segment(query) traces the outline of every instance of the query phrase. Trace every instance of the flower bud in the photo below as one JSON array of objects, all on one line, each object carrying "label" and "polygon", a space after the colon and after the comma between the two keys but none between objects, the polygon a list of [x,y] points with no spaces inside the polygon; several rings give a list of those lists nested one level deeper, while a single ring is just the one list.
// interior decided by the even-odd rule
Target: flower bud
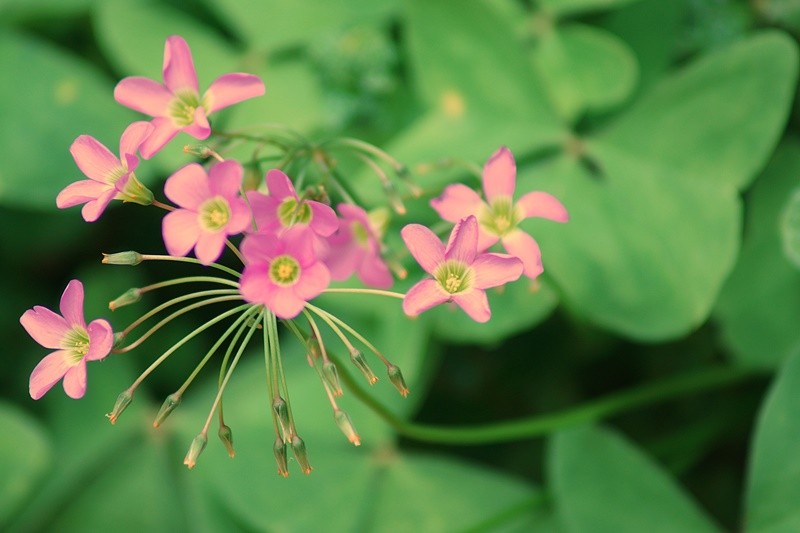
[{"label": "flower bud", "polygon": [[400,368],[392,364],[390,364],[387,368],[388,375],[391,382],[402,396],[406,398],[409,393],[409,389],[408,389],[401,372]]},{"label": "flower bud", "polygon": [[350,442],[356,446],[360,446],[361,443],[360,438],[356,431],[348,414],[340,409],[336,409],[334,412],[334,418],[337,425]]},{"label": "flower bud", "polygon": [[367,363],[361,352],[354,348],[350,353],[351,360],[368,381],[371,386],[379,380]]},{"label": "flower bud", "polygon": [[141,205],[151,205],[154,198],[153,193],[136,178],[135,174],[131,173],[120,194],[120,198],[125,202],[132,202]]},{"label": "flower bud", "polygon": [[142,255],[134,251],[127,251],[123,252],[108,254],[103,254],[102,264],[118,265],[135,266],[142,262]]},{"label": "flower bud", "polygon": [[285,478],[289,476],[288,468],[287,447],[284,441],[280,438],[276,438],[273,448],[278,468],[278,474]]},{"label": "flower bud", "polygon": [[230,427],[224,424],[221,424],[218,433],[219,437],[226,449],[230,457],[233,458],[235,457],[235,451],[233,446],[232,431]]},{"label": "flower bud", "polygon": [[153,428],[158,428],[178,405],[180,404],[182,398],[180,394],[177,393],[173,393],[166,398],[159,411],[153,423]]},{"label": "flower bud", "polygon": [[315,362],[320,359],[321,355],[320,343],[316,336],[311,336],[313,337],[308,338],[306,345],[306,355],[308,362],[310,366],[314,366]]},{"label": "flower bud", "polygon": [[335,397],[339,397],[343,394],[338,375],[337,367],[331,360],[322,365],[322,375],[325,382],[330,388]]},{"label": "flower bud", "polygon": [[131,402],[133,393],[129,390],[125,390],[118,396],[113,409],[111,413],[106,414],[106,416],[112,424],[115,424],[118,418]]},{"label": "flower bud", "polygon": [[304,442],[297,434],[292,437],[291,445],[294,455],[304,474],[310,474],[312,469],[309,463]]},{"label": "flower bud", "polygon": [[138,288],[131,288],[120,296],[114,300],[109,303],[109,309],[113,311],[120,307],[132,304],[140,301],[141,297],[141,290]]},{"label": "flower bud", "polygon": [[196,464],[197,459],[204,449],[207,443],[207,437],[205,433],[201,433],[194,437],[183,463],[191,470]]},{"label": "flower bud", "polygon": [[287,436],[291,435],[290,428],[288,410],[287,404],[282,397],[278,396],[273,402],[272,406],[274,414],[277,418],[283,434]]}]

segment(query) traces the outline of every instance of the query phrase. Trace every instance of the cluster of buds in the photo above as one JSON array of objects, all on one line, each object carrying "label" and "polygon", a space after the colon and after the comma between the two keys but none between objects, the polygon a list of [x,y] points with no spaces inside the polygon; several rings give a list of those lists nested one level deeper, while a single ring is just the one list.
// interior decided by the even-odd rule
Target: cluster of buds
[{"label": "cluster of buds", "polygon": [[[163,352],[118,398],[107,418],[115,424],[146,377],[186,342],[219,323],[229,325],[199,361],[185,382],[167,397],[153,424],[158,428],[179,404],[192,381],[215,355],[221,358],[218,391],[203,427],[191,445],[184,462],[191,469],[205,447],[213,418],[218,415],[220,439],[230,455],[234,455],[232,433],[223,416],[222,396],[247,346],[259,330],[262,337],[278,472],[287,477],[289,448],[305,474],[311,471],[303,439],[299,436],[290,404],[278,333],[279,324],[291,331],[305,347],[309,364],[317,371],[331,405],[334,421],[352,445],[361,442],[349,416],[335,400],[343,394],[337,366],[324,343],[323,328],[340,340],[351,361],[370,385],[379,380],[359,346],[384,364],[389,380],[404,397],[409,391],[399,368],[349,323],[311,302],[322,293],[365,294],[401,299],[404,312],[411,317],[450,301],[480,323],[492,316],[485,291],[525,276],[534,280],[543,270],[537,241],[518,227],[520,220],[534,216],[564,222],[569,218],[563,204],[547,193],[531,192],[514,201],[516,166],[510,150],[501,147],[486,163],[483,174],[483,195],[463,185],[450,185],[430,204],[445,220],[455,224],[446,243],[425,225],[408,224],[400,232],[406,247],[428,275],[404,294],[390,291],[395,276],[404,277],[406,271],[383,243],[388,210],[378,205],[370,213],[360,206],[339,175],[332,152],[349,151],[364,162],[381,181],[389,206],[402,215],[406,211],[390,176],[403,180],[412,196],[422,194],[402,165],[378,148],[359,140],[343,138],[314,144],[284,127],[263,136],[213,130],[207,117],[224,108],[265,93],[264,83],[254,75],[237,73],[220,76],[201,96],[190,49],[182,37],[167,38],[163,68],[164,84],[141,77],[124,78],[113,93],[118,102],[154,118],[129,125],[120,138],[119,158],[92,136],[80,135],[70,147],[74,160],[87,179],[69,185],[58,195],[57,205],[62,208],[83,204],[82,215],[87,222],[96,222],[113,199],[163,209],[162,234],[167,256],[128,251],[104,255],[103,264],[134,266],[146,261],[177,261],[197,264],[204,272],[131,289],[109,303],[110,310],[139,302],[143,294],[168,287],[208,284],[216,288],[187,293],[156,306],[116,334],[107,320],[84,321],[82,283],[75,279],[68,284],[60,301],[60,314],[38,305],[22,314],[21,324],[36,341],[53,351],[37,365],[30,376],[30,395],[38,400],[60,380],[68,396],[80,399],[86,392],[86,362],[132,351],[171,321],[194,310],[214,305],[225,308]],[[141,158],[147,160],[163,149],[180,132],[217,144],[186,150],[201,157],[172,173],[165,182],[163,203],[134,176]],[[245,164],[222,156],[233,144],[254,143],[253,159]],[[331,283],[355,276],[365,285],[360,288],[331,288]],[[246,172],[274,161],[257,183],[247,183]],[[238,262],[232,267],[220,262],[226,247]],[[150,329],[134,338],[134,330],[164,314]],[[309,166],[318,170],[319,177],[305,189]],[[508,254],[486,251],[500,240]],[[269,147],[280,155],[262,156]]]}]

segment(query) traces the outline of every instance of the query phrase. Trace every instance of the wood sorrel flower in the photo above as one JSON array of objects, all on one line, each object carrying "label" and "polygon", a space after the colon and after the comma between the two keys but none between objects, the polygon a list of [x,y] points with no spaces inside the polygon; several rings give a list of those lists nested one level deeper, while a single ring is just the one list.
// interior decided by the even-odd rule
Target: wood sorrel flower
[{"label": "wood sorrel flower", "polygon": [[185,40],[178,36],[169,36],[166,41],[163,66],[164,85],[144,77],[126,77],[118,83],[114,92],[115,99],[123,105],[153,117],[152,123],[154,130],[141,147],[141,155],[147,160],[163,148],[180,130],[198,139],[206,139],[212,132],[206,115],[245,100],[264,94],[265,88],[261,79],[254,75],[242,73],[226,74],[216,79],[201,97],[199,92],[197,76],[190,50]]},{"label": "wood sorrel flower", "polygon": [[86,390],[86,361],[102,360],[109,354],[113,345],[114,335],[110,325],[106,320],[98,319],[86,324],[83,311],[84,293],[83,285],[77,280],[72,280],[68,284],[60,300],[60,315],[42,306],[37,306],[25,312],[20,319],[21,324],[33,339],[44,347],[56,350],[45,357],[35,368],[30,377],[29,390],[32,398],[38,400],[57,382],[63,378],[63,387],[68,396],[76,399],[82,397]]},{"label": "wood sorrel flower", "polygon": [[58,194],[56,201],[58,208],[65,208],[83,204],[82,215],[87,222],[93,222],[97,220],[111,201],[115,199],[148,205],[152,202],[153,194],[137,180],[133,172],[138,167],[139,159],[135,154],[142,143],[154,129],[149,123],[141,121],[129,125],[120,137],[120,158],[116,157],[101,143],[89,135],[81,135],[71,144],[70,151],[78,167],[89,179],[76,182],[69,185]]},{"label": "wood sorrel flower", "polygon": [[475,215],[479,223],[478,249],[483,252],[499,240],[510,254],[521,259],[524,266],[524,275],[534,280],[543,270],[540,250],[537,242],[517,225],[527,217],[540,217],[563,223],[569,220],[568,212],[558,199],[545,192],[530,192],[519,198],[517,202],[513,202],[516,180],[516,164],[512,153],[507,147],[500,147],[486,163],[483,172],[483,188],[486,199],[485,203],[476,191],[462,184],[453,184],[445,188],[441,196],[430,201],[431,205],[444,220],[455,222],[470,215]]},{"label": "wood sorrel flower", "polygon": [[278,318],[291,319],[298,315],[303,309],[306,302],[319,295],[329,285],[330,277],[328,269],[316,256],[311,233],[301,228],[291,228],[278,235],[260,232],[248,235],[244,240],[241,248],[246,264],[240,280],[240,292],[247,302],[265,304]]},{"label": "wood sorrel flower", "polygon": [[454,227],[446,248],[430,228],[417,224],[409,224],[402,229],[401,235],[410,252],[423,269],[434,277],[421,281],[409,289],[403,301],[403,308],[406,314],[415,316],[432,307],[452,300],[477,322],[485,322],[489,320],[491,313],[484,289],[499,286],[519,278],[523,270],[522,262],[518,258],[502,254],[478,253],[478,223],[473,215],[459,221]]},{"label": "wood sorrel flower", "polygon": [[228,236],[240,233],[248,227],[251,220],[250,211],[245,201],[238,195],[243,177],[243,168],[238,162],[232,160],[218,163],[207,173],[201,165],[194,163],[188,164],[169,177],[165,185],[165,195],[180,207],[164,216],[162,227],[163,238],[169,254],[173,256],[185,256],[194,247],[196,258],[202,263],[207,265],[217,260],[221,254]]},{"label": "wood sorrel flower", "polygon": [[324,261],[330,270],[332,279],[339,281],[346,279],[356,272],[360,281],[366,285],[383,289],[391,287],[394,282],[390,272],[380,254],[380,245],[376,230],[366,211],[360,207],[350,204],[339,204],[337,208],[341,216],[339,230],[328,238],[328,242],[330,246]]}]

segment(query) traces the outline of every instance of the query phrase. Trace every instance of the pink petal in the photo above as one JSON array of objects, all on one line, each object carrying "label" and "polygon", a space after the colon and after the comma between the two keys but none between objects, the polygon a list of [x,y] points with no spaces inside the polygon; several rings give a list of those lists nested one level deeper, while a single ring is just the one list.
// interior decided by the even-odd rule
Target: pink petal
[{"label": "pink petal", "polygon": [[337,240],[341,236],[349,239],[333,245],[324,259],[324,261],[330,272],[331,278],[337,281],[342,281],[347,279],[360,267],[366,251],[355,243],[351,234],[340,231],[336,233]]},{"label": "pink petal", "polygon": [[280,238],[285,245],[285,252],[295,257],[302,268],[307,268],[317,261],[317,257],[314,248],[314,237],[313,233],[309,227],[304,225],[295,225],[284,232]]},{"label": "pink petal", "polygon": [[46,348],[57,349],[61,348],[62,339],[70,328],[66,321],[63,317],[48,309],[42,306],[35,306],[27,311],[20,317],[20,323],[31,337],[38,343]]},{"label": "pink petal", "polygon": [[173,96],[168,89],[159,83],[145,77],[128,77],[121,80],[114,89],[114,99],[124,106],[153,117],[166,116]]},{"label": "pink petal", "polygon": [[478,289],[484,289],[501,285],[517,280],[523,272],[523,266],[521,260],[516,257],[499,254],[488,253],[479,255],[471,265],[475,275],[474,283],[474,287]]},{"label": "pink petal", "polygon": [[125,161],[129,170],[135,169],[135,164],[132,168],[130,160],[125,157],[135,155],[140,146],[149,135],[153,132],[154,128],[149,122],[141,121],[130,124],[123,133],[120,140],[120,155]]},{"label": "pink petal", "polygon": [[326,237],[331,235],[339,228],[339,221],[333,209],[329,206],[319,202],[312,201],[307,202],[311,210],[312,214],[310,225],[314,232],[321,236]]},{"label": "pink petal", "polygon": [[569,221],[569,215],[566,209],[560,201],[548,193],[535,191],[525,194],[515,203],[521,207],[524,218],[533,217],[540,217],[563,223]]},{"label": "pink petal", "polygon": [[290,196],[297,199],[298,197],[291,181],[286,174],[277,169],[270,169],[265,177],[268,190],[271,197],[281,200],[288,196]]},{"label": "pink petal", "polygon": [[393,284],[393,278],[389,270],[386,265],[378,255],[367,254],[358,269],[358,277],[365,285],[376,288],[383,289],[389,289]]},{"label": "pink petal", "polygon": [[500,197],[512,198],[514,194],[516,178],[516,166],[514,158],[510,150],[505,147],[500,147],[490,158],[485,164],[483,172],[483,188],[486,197],[490,204],[495,198]]},{"label": "pink petal", "polygon": [[67,352],[63,350],[59,350],[51,353],[39,362],[32,372],[29,382],[29,390],[31,397],[35,400],[40,399],[57,382],[65,375],[70,368],[70,365]]},{"label": "pink petal", "polygon": [[241,245],[241,251],[248,264],[261,263],[266,264],[274,257],[283,253],[284,247],[283,243],[270,234],[256,233],[246,236]]},{"label": "pink petal", "polygon": [[157,153],[181,131],[170,118],[164,117],[156,117],[150,122],[154,127],[153,131],[145,140],[140,147],[139,152],[144,159],[149,159]]},{"label": "pink petal", "polygon": [[86,222],[94,222],[100,217],[110,202],[114,199],[117,194],[117,190],[115,188],[111,188],[97,198],[86,203],[82,209],[82,216]]},{"label": "pink petal", "polygon": [[449,300],[451,296],[443,290],[435,280],[431,279],[424,279],[410,288],[403,300],[403,309],[406,314],[410,316],[415,316],[433,307]]},{"label": "pink petal", "polygon": [[111,326],[105,319],[97,319],[88,324],[87,331],[89,338],[89,350],[84,359],[88,361],[100,360],[106,357],[110,352],[113,346],[114,340],[114,334]]},{"label": "pink petal", "polygon": [[463,309],[469,317],[477,322],[482,323],[487,322],[491,316],[491,312],[486,294],[483,290],[476,289],[465,293],[453,295],[453,301]]},{"label": "pink petal", "polygon": [[174,94],[183,91],[190,90],[198,94],[198,84],[196,72],[193,62],[191,52],[188,45],[184,39],[178,36],[171,36],[167,38],[164,52],[163,75],[166,86]]},{"label": "pink petal", "polygon": [[58,195],[56,199],[56,203],[59,208],[66,208],[85,203],[88,201],[96,199],[100,196],[114,189],[112,186],[92,180],[83,180],[73,183],[64,188]]},{"label": "pink petal", "polygon": [[77,165],[84,174],[91,179],[102,183],[111,184],[111,177],[122,167],[121,163],[107,148],[92,137],[88,135],[81,135],[71,144],[70,151]]},{"label": "pink petal", "polygon": [[447,186],[439,197],[431,200],[430,205],[443,219],[454,223],[468,216],[473,215],[477,216],[482,208],[485,204],[476,191],[462,184],[455,184]]},{"label": "pink petal", "polygon": [[479,253],[484,251],[499,241],[500,237],[498,235],[489,232],[484,229],[483,226],[479,225],[477,250]]},{"label": "pink petal", "polygon": [[278,317],[282,319],[291,319],[295,317],[302,311],[305,306],[305,300],[297,296],[291,287],[276,287],[274,291],[268,293],[265,305]]},{"label": "pink petal", "polygon": [[79,280],[71,280],[65,289],[60,300],[60,311],[69,326],[79,325],[84,328],[86,328],[83,309],[84,305],[84,288],[82,284]]},{"label": "pink petal", "polygon": [[202,166],[196,163],[191,163],[176,171],[167,179],[164,189],[165,195],[173,202],[179,206],[190,210],[197,211],[202,203],[209,199],[213,196],[210,191],[208,180],[206,173]]},{"label": "pink petal", "polygon": [[244,268],[240,281],[240,292],[245,300],[251,303],[265,303],[269,293],[275,289],[274,284],[270,281],[268,273],[269,268],[267,264],[258,264],[256,265],[249,265]]},{"label": "pink petal", "polygon": [[524,267],[523,274],[529,278],[534,279],[543,272],[540,249],[537,242],[529,235],[520,229],[516,229],[502,238],[502,243],[505,248],[511,255],[519,258],[522,262]]},{"label": "pink petal", "polygon": [[478,223],[473,215],[459,221],[452,230],[445,253],[446,259],[454,259],[468,265],[472,263],[477,255],[478,235]]},{"label": "pink petal", "polygon": [[227,199],[237,197],[243,181],[243,169],[240,163],[234,160],[228,160],[216,164],[208,171],[209,181],[209,191],[212,196],[217,195],[221,196]]},{"label": "pink petal", "polygon": [[265,94],[265,87],[262,80],[256,76],[250,74],[238,73],[229,73],[218,78],[214,81],[206,92],[203,99],[208,101],[210,112],[214,112],[247,99],[259,96]]},{"label": "pink petal", "polygon": [[303,269],[301,273],[301,279],[293,288],[296,295],[303,300],[308,301],[316,297],[325,289],[329,286],[331,277],[327,268],[323,263],[318,261],[308,267]]},{"label": "pink petal", "polygon": [[426,272],[432,274],[438,265],[442,263],[445,259],[445,251],[444,246],[439,239],[431,230],[424,226],[417,224],[408,224],[401,231],[401,235],[406,245],[414,258]]},{"label": "pink petal", "polygon": [[277,218],[277,209],[281,200],[263,194],[256,191],[247,191],[246,197],[252,211],[253,215],[258,231],[263,231],[276,225],[280,225]]},{"label": "pink petal", "polygon": [[87,380],[86,367],[86,362],[82,359],[78,364],[68,369],[64,376],[63,387],[67,395],[75,400],[83,397],[86,391]]},{"label": "pink petal", "polygon": [[193,122],[183,128],[184,132],[198,139],[202,140],[208,138],[211,132],[211,128],[207,118],[205,110],[202,106],[198,106],[195,110],[193,120]]},{"label": "pink petal", "polygon": [[199,237],[195,246],[195,254],[198,260],[204,265],[208,265],[214,262],[220,257],[225,246],[225,241],[227,236],[225,232],[221,231],[217,232],[213,232],[200,231]]},{"label": "pink petal", "polygon": [[200,231],[196,213],[183,209],[178,209],[167,214],[162,221],[162,233],[168,253],[173,256],[186,256],[195,245],[200,237]]},{"label": "pink petal", "polygon": [[242,232],[251,227],[252,225],[251,211],[246,202],[240,198],[235,198],[229,201],[229,207],[231,211],[231,216],[229,221],[225,228],[225,232],[229,235],[234,235]]}]

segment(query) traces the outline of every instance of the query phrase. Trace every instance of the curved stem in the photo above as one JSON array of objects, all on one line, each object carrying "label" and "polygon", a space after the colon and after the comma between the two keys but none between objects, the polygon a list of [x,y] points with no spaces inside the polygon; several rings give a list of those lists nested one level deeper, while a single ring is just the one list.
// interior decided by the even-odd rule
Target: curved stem
[{"label": "curved stem", "polygon": [[688,394],[735,384],[758,375],[756,371],[737,368],[712,368],[668,379],[657,383],[642,386],[614,394],[554,413],[534,416],[517,420],[484,425],[444,427],[404,421],[375,399],[355,381],[342,365],[338,365],[342,370],[339,375],[353,393],[400,434],[421,441],[462,445],[471,445],[504,442],[531,438],[549,434],[558,430],[584,423],[595,421],[646,406],[662,402]]},{"label": "curved stem", "polygon": [[211,276],[190,276],[188,277],[177,278],[156,283],[143,287],[139,289],[141,293],[149,292],[158,289],[181,284],[199,282],[205,282],[223,284],[238,289],[239,285],[238,283],[228,279]]},{"label": "curved stem", "polygon": [[341,293],[364,294],[370,294],[391,297],[399,299],[405,299],[405,294],[389,291],[376,289],[356,288],[328,288],[323,291],[325,293]]},{"label": "curved stem", "polygon": [[[194,258],[188,257],[177,257],[165,255],[141,254],[141,260],[154,260],[163,261],[184,262],[202,265],[200,261]],[[237,278],[241,277],[241,274],[230,268],[216,263],[212,263],[208,265],[203,265],[221,270]]]}]

